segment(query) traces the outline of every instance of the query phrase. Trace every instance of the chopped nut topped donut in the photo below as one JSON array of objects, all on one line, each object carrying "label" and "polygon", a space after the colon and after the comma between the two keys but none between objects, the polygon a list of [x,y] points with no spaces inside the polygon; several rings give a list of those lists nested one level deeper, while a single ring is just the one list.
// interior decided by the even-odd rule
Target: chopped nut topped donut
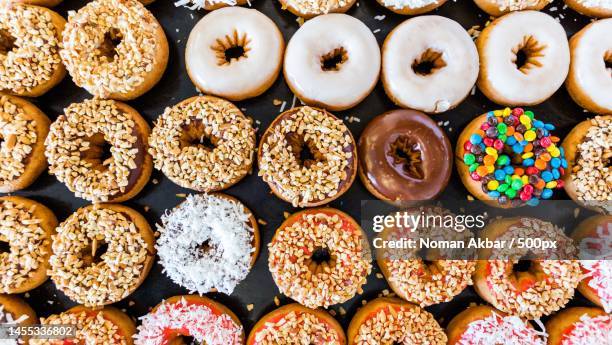
[{"label": "chopped nut topped donut", "polygon": [[76,12],[69,12],[67,25],[64,31],[63,48],[60,53],[68,71],[76,84],[97,97],[124,100],[134,99],[151,89],[160,79],[166,67],[168,59],[168,44],[163,29],[152,14],[138,0],[97,0],[89,2]]},{"label": "chopped nut topped donut", "polygon": [[350,131],[341,120],[324,110],[305,106],[288,110],[277,117],[262,136],[258,153],[259,173],[278,197],[297,207],[310,207],[325,204],[337,198],[347,190],[355,179],[357,168],[356,144]]},{"label": "chopped nut topped donut", "polygon": [[252,167],[256,145],[255,131],[252,126],[252,119],[246,116],[233,104],[223,99],[209,96],[188,98],[171,108],[167,108],[163,115],[158,118],[149,140],[150,147],[149,151],[153,157],[155,168],[160,170],[173,181],[183,187],[205,192],[217,191],[228,188],[248,174]]},{"label": "chopped nut topped donut", "polygon": [[57,220],[53,213],[48,208],[37,202],[25,198],[13,196],[0,197],[0,241],[8,243],[10,251],[0,253],[0,292],[13,294],[25,292],[37,287],[46,281],[47,277],[48,261],[51,254],[51,236],[54,232],[57,225]]},{"label": "chopped nut topped donut", "polygon": [[48,9],[42,7],[19,4],[3,1],[0,5],[0,91],[23,96],[34,97],[40,96],[59,83],[65,75],[66,71],[60,57],[60,48],[61,34],[66,21],[58,14]]},{"label": "chopped nut topped donut", "polygon": [[[50,132],[46,140],[46,153],[49,163],[49,172],[54,175],[79,197],[95,202],[118,202],[130,199],[142,189],[149,179],[152,168],[152,158],[147,152],[147,143],[150,130],[145,120],[132,108],[126,104],[111,100],[90,99],[79,103],[73,103],[64,110],[65,114],[58,117],[56,121],[51,125]],[[110,149],[105,149],[106,144],[110,145]]]},{"label": "chopped nut topped donut", "polygon": [[57,228],[57,234],[53,238],[50,275],[57,288],[73,300],[87,306],[100,306],[116,302],[128,296],[144,281],[152,265],[155,253],[153,233],[143,216],[132,209],[118,204],[100,204],[86,206],[76,211]]},{"label": "chopped nut topped donut", "polygon": [[311,308],[324,307],[345,302],[359,292],[371,270],[371,254],[366,235],[356,222],[348,215],[338,210],[330,208],[304,210],[292,215],[281,224],[269,245],[269,268],[280,291],[301,304]]}]

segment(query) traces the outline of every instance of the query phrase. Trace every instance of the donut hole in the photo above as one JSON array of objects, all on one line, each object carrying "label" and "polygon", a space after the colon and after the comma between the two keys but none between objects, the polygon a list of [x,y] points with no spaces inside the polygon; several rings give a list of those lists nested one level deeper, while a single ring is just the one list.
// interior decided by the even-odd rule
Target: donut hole
[{"label": "donut hole", "polygon": [[180,345],[184,344],[187,345],[202,345],[204,344],[200,344],[194,337],[190,336],[180,336],[175,340],[176,342],[171,344]]},{"label": "donut hole", "polygon": [[438,70],[444,68],[447,64],[443,57],[443,53],[440,52],[433,49],[429,48],[422,53],[418,58],[414,60],[411,66],[414,73],[419,75],[426,76],[433,74]]},{"label": "donut hole", "polygon": [[17,46],[15,44],[16,38],[11,35],[7,30],[1,29],[0,30],[0,53],[1,55],[5,55],[14,49]]},{"label": "donut hole", "polygon": [[5,239],[4,238],[0,238],[0,254],[6,253],[10,253],[11,252],[11,248],[9,242]]},{"label": "donut hole", "polygon": [[518,260],[518,262],[514,263],[512,269],[515,272],[529,272],[532,267],[531,261],[530,260],[526,260],[520,259],[522,260]]},{"label": "donut hole", "polygon": [[286,134],[286,139],[288,143],[295,158],[301,166],[308,168],[313,164],[317,162],[324,161],[324,155],[320,153],[314,141],[310,139],[304,141],[304,137],[294,132]]},{"label": "donut hole", "polygon": [[204,241],[197,246],[197,252],[200,257],[202,257],[206,256],[206,254],[215,249],[212,243],[208,239]]},{"label": "donut hole", "polygon": [[184,126],[179,140],[181,148],[189,146],[194,147],[208,151],[214,150],[217,146],[218,140],[211,135],[210,129],[207,130],[201,121],[195,121],[188,126]]},{"label": "donut hole", "polygon": [[512,51],[513,55],[512,60],[516,67],[521,73],[528,74],[530,70],[535,67],[541,67],[542,65],[540,59],[544,54],[545,46],[541,44],[532,36],[525,36],[522,42],[517,45]]},{"label": "donut hole", "polygon": [[112,28],[104,34],[104,38],[102,42],[98,48],[101,56],[105,57],[109,61],[114,61],[114,60],[118,54],[117,48],[121,43],[123,39],[123,36],[119,30],[114,28]]},{"label": "donut hole", "polygon": [[235,29],[232,34],[226,35],[222,38],[218,38],[211,47],[217,58],[217,64],[220,66],[232,63],[248,57],[248,53],[250,49],[249,45],[250,41],[246,33],[240,33]]},{"label": "donut hole", "polygon": [[610,51],[607,51],[604,57],[604,64],[606,69],[610,74],[611,79],[612,77],[612,50],[608,50]]},{"label": "donut hole", "polygon": [[99,241],[94,239],[82,252],[82,258],[85,268],[99,263],[103,261],[103,256],[107,253],[109,245],[104,241]]},{"label": "donut hole", "polygon": [[317,274],[325,272],[329,267],[335,266],[337,258],[327,247],[323,246],[317,246],[313,251],[310,258],[308,265],[309,269],[313,274]]},{"label": "donut hole", "polygon": [[113,160],[112,151],[112,145],[108,142],[106,140],[103,134],[98,133],[86,139],[89,144],[89,148],[82,153],[83,159],[87,161],[92,164],[92,168],[102,172],[106,170]]},{"label": "donut hole", "polygon": [[403,172],[412,178],[419,180],[423,180],[425,178],[422,161],[422,154],[420,144],[415,140],[407,136],[399,136],[390,146],[388,153],[388,155],[391,159],[394,165],[400,166]]},{"label": "donut hole", "polygon": [[342,64],[348,61],[348,53],[343,46],[335,49],[321,56],[320,61],[322,71],[336,71],[340,70]]}]

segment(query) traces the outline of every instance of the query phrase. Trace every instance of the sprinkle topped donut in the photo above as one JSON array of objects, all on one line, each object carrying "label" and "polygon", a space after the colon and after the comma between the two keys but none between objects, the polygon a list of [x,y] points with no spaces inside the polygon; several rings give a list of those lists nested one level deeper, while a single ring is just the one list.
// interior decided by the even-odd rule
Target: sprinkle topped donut
[{"label": "sprinkle topped donut", "polygon": [[296,15],[303,18],[311,18],[318,15],[333,13],[343,13],[347,11],[355,4],[356,0],[279,0],[282,5],[282,8],[287,10]]},{"label": "sprinkle topped donut", "polygon": [[540,10],[552,2],[554,0],[473,0],[482,10],[486,12],[492,16],[497,17],[509,12],[517,11],[532,10]]},{"label": "sprinkle topped donut", "polygon": [[564,183],[561,179],[568,165],[564,153],[564,149],[557,146],[560,139],[550,133],[556,127],[536,119],[532,111],[526,111],[520,108],[491,111],[474,119],[460,135],[456,150],[456,162],[462,182],[474,196],[481,200],[496,200],[495,204],[504,207],[526,205],[536,206],[541,199],[550,199],[555,189],[563,188]]},{"label": "sprinkle topped donut", "polygon": [[612,316],[597,308],[579,307],[573,307],[564,310],[554,316],[546,322],[546,329],[548,333],[548,345],[605,345],[612,344]]}]

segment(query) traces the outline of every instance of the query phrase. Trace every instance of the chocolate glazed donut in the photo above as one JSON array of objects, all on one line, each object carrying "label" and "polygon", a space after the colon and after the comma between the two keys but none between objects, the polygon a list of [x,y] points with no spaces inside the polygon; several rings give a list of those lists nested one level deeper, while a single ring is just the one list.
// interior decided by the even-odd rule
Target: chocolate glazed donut
[{"label": "chocolate glazed donut", "polygon": [[378,116],[369,123],[361,135],[359,142],[359,175],[368,190],[379,199],[394,203],[427,200],[437,197],[444,189],[448,183],[452,170],[452,150],[451,145],[444,131],[428,116],[420,112],[407,109],[388,111]]}]

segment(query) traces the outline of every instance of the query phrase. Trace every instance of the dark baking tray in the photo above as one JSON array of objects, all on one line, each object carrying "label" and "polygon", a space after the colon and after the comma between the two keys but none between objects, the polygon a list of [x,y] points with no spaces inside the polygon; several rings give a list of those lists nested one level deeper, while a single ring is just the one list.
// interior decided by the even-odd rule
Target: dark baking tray
[{"label": "dark baking tray", "polygon": [[[226,192],[242,200],[258,218],[268,223],[261,228],[263,246],[255,267],[232,295],[210,294],[211,297],[229,306],[240,318],[248,332],[256,320],[276,307],[274,299],[277,295],[282,303],[288,303],[289,299],[280,295],[267,268],[267,244],[284,217],[284,212],[295,212],[290,205],[274,197],[255,171]],[[135,108],[152,124],[165,108],[198,93],[187,75],[184,62],[185,45],[191,29],[207,12],[176,8],[171,0],[158,0],[148,7],[165,29],[170,45],[170,57],[168,67],[162,80],[147,94],[129,103]],[[175,295],[186,294],[186,290],[172,283],[162,272],[161,266],[156,264],[142,286],[130,296],[116,305],[135,318],[141,317],[165,298]],[[176,186],[158,171],[154,171],[151,179],[160,183],[149,183],[137,197],[125,203],[144,214],[153,226],[164,211],[177,205],[183,199],[175,194],[194,192]],[[77,198],[52,176],[45,173],[28,190],[16,193],[31,198],[48,205],[62,221],[78,208],[87,204],[85,200]],[[274,99],[285,101],[288,109],[292,105],[293,96],[281,76],[266,93],[254,99],[238,103],[239,107],[256,120],[259,136],[279,113],[279,106],[272,105]],[[539,106],[533,108],[538,116],[558,126],[557,134],[562,137],[578,122],[592,115],[585,112],[573,102],[563,87],[550,100]],[[499,108],[477,91],[454,110],[433,117],[446,131],[452,143],[456,142],[459,132],[471,119],[487,110]],[[407,18],[393,13],[378,5],[375,0],[360,0],[348,13],[360,19],[373,31],[380,44],[393,28]],[[346,122],[357,139],[364,127],[374,116],[397,107],[385,95],[380,84],[358,107],[336,114],[342,118],[352,115],[361,121]],[[85,90],[77,88],[68,76],[62,83],[44,96],[34,100],[53,120],[70,104],[91,97]],[[53,281],[49,281],[26,295],[26,299],[42,317],[65,310],[75,304],[54,288]],[[475,25],[484,25],[490,18],[469,0],[451,1],[432,13],[454,19],[467,29]],[[346,327],[363,299],[370,300],[389,288],[384,280],[375,277],[379,269],[375,267],[362,294],[341,305],[333,306],[338,320]],[[283,10],[277,0],[253,0],[253,7],[268,15],[279,27],[287,42],[299,26],[295,16]],[[472,289],[469,288],[451,302],[428,308],[443,325],[471,302],[481,302]],[[358,179],[346,194],[329,204],[359,218],[361,200],[373,199]],[[570,36],[588,23],[590,19],[565,8],[562,2],[556,1],[545,11],[560,19]],[[467,192],[454,171],[451,181],[441,198],[459,200],[466,199]],[[55,9],[65,17],[70,10],[77,10],[87,2],[82,0],[67,0]],[[589,305],[583,297],[577,296],[571,304]],[[255,305],[251,311],[246,310],[249,303]],[[559,198],[568,198],[562,193]]]}]

